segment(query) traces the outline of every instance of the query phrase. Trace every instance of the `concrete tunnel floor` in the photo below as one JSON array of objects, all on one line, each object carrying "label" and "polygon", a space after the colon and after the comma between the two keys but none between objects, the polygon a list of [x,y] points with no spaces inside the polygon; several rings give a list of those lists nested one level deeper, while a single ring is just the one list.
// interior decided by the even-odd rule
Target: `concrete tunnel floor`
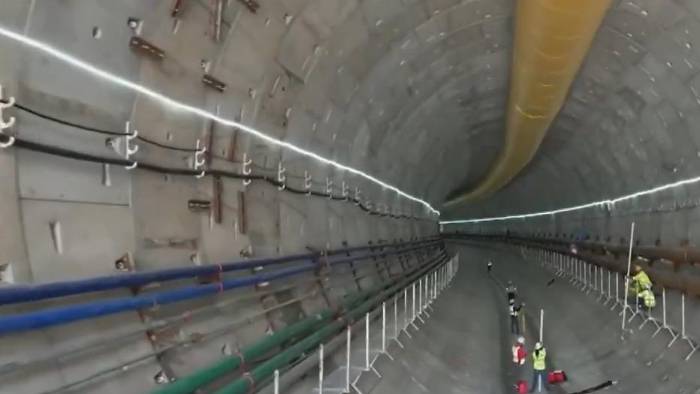
[{"label": "concrete tunnel floor", "polygon": [[519,379],[531,380],[532,368],[531,359],[524,367],[518,368],[511,363],[510,348],[515,337],[510,334],[504,288],[488,277],[485,264],[490,258],[495,263],[494,274],[503,283],[511,279],[518,288],[521,300],[526,304],[526,332],[528,353],[532,352],[538,330],[539,308],[545,309],[544,341],[548,351],[548,369],[565,369],[570,381],[559,386],[550,387],[548,393],[574,393],[595,386],[608,380],[618,380],[618,384],[601,391],[620,393],[700,393],[698,356],[685,362],[686,349],[681,345],[665,348],[670,338],[661,334],[652,339],[653,328],[649,325],[637,332],[641,319],[629,325],[633,328],[621,341],[619,308],[614,311],[597,301],[595,295],[586,295],[562,277],[547,285],[554,275],[530,258],[525,259],[519,249],[497,249],[453,245],[452,250],[460,254],[460,269],[456,278],[435,303],[430,319],[418,331],[410,330],[414,338],[403,343],[407,348],[401,351],[395,362],[381,365],[383,378],[371,392],[383,394],[460,393],[514,393],[513,384]]}]

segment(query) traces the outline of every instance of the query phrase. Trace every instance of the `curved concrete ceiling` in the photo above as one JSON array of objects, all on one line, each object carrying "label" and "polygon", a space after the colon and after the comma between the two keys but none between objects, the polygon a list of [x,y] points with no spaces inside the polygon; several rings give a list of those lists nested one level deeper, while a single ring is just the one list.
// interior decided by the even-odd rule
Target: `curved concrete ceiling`
[{"label": "curved concrete ceiling", "polygon": [[[615,4],[604,21],[587,59],[569,95],[568,99],[545,140],[538,156],[523,175],[487,202],[462,209],[451,215],[457,217],[475,217],[548,210],[626,194],[697,175],[698,161],[698,140],[693,129],[693,121],[697,116],[700,100],[697,71],[700,66],[700,53],[697,48],[700,35],[696,6],[691,2],[623,1]],[[639,204],[656,205],[648,200]]]},{"label": "curved concrete ceiling", "polygon": [[[219,109],[269,133],[365,171],[439,205],[449,193],[472,186],[483,177],[500,148],[510,60],[513,3],[509,1],[410,0],[308,1],[268,3],[252,17],[241,17],[248,10],[236,2],[225,11],[221,48],[206,37],[211,27],[192,23],[187,18],[202,19],[209,11],[206,4],[191,4],[178,27],[171,24],[166,4],[115,6],[96,5],[81,12],[85,15],[104,15],[112,10],[122,15],[138,15],[143,23],[140,34],[166,51],[169,65],[160,68],[129,55],[121,38],[132,34],[121,24],[101,25],[105,35],[99,41],[87,36],[81,26],[67,27],[48,22],[49,15],[66,15],[48,5],[31,10],[19,5],[5,12],[2,22],[122,75],[133,75],[173,97]],[[697,10],[692,2],[619,1],[613,5],[599,32],[587,60],[539,156],[517,180],[491,200],[456,210],[446,218],[498,214],[506,204],[511,211],[549,209],[621,194],[692,174],[700,140],[691,129],[697,110],[700,87],[695,71],[699,63]],[[112,95],[86,99],[85,88],[79,92],[72,89],[83,77],[71,71],[63,80],[46,81],[47,70],[66,74],[65,66],[49,61],[39,68],[38,55],[24,51],[19,83],[28,104],[48,109],[47,96],[71,100],[113,119],[130,112],[134,102],[130,94],[97,84]],[[132,112],[146,135],[163,140],[161,133],[149,126],[154,122],[171,130],[176,141],[191,143],[194,139],[182,119],[174,119],[161,108],[136,106]],[[228,84],[225,97],[211,97],[195,84],[201,59],[212,65],[210,72]],[[549,200],[541,188],[555,180],[566,183],[565,192]],[[251,141],[264,156],[278,149]],[[367,184],[367,193],[381,199],[381,193]],[[174,75],[189,83],[169,84]],[[311,169],[322,179],[324,170]],[[11,68],[21,62],[7,59]]]}]

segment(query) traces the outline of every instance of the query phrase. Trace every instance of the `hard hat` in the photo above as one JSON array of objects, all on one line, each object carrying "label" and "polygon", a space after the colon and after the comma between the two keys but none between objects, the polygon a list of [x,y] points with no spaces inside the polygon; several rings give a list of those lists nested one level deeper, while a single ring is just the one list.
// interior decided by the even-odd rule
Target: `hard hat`
[{"label": "hard hat", "polygon": [[517,342],[520,344],[524,344],[525,342],[525,338],[523,336],[519,336],[521,337],[518,337]]},{"label": "hard hat", "polygon": [[541,350],[543,347],[542,343],[538,342],[535,345],[535,349],[537,350]]}]

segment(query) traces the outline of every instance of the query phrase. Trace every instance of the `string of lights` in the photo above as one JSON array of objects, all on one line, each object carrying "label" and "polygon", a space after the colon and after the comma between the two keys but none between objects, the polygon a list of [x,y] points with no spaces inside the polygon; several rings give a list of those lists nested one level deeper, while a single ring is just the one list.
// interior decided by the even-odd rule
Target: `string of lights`
[{"label": "string of lights", "polygon": [[118,86],[125,88],[143,95],[171,108],[207,119],[222,125],[238,129],[242,132],[249,134],[266,142],[294,152],[301,155],[360,177],[384,188],[390,190],[407,199],[423,205],[434,214],[438,215],[441,213],[426,201],[405,192],[365,172],[324,157],[314,152],[310,151],[286,141],[280,140],[270,136],[261,131],[233,120],[222,117],[198,107],[178,101],[147,87],[95,66],[45,43],[0,26],[0,35],[23,45],[51,56],[75,68]]},{"label": "string of lights", "polygon": [[608,207],[613,208],[616,204],[636,198],[674,189],[684,186],[700,182],[700,176],[699,176],[662,185],[615,198],[602,200],[583,204],[559,209],[544,211],[522,214],[518,214],[505,216],[442,221],[439,223],[444,225],[467,224],[472,224],[490,222],[506,221],[532,218],[555,215],[599,207]]}]

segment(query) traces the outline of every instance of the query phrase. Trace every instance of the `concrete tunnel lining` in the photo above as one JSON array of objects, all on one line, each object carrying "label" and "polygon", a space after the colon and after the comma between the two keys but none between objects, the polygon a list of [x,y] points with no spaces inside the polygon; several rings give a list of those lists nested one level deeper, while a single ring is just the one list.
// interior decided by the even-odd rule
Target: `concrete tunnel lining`
[{"label": "concrete tunnel lining", "polygon": [[[211,40],[212,3],[191,0],[178,17],[171,17],[171,2],[71,2],[10,2],[0,5],[0,23],[179,99],[221,114],[371,174],[438,207],[449,194],[478,182],[497,155],[501,138],[510,62],[512,2],[501,0],[298,0],[264,1],[254,14],[241,2],[231,1],[224,7],[222,41]],[[0,150],[0,217],[7,229],[0,238],[1,282],[34,283],[115,273],[115,260],[129,254],[138,271],[273,255],[427,236],[438,231],[435,223],[399,220],[366,215],[350,204],[279,193],[276,188],[256,183],[246,189],[237,181],[224,181],[221,190],[223,223],[187,208],[188,199],[214,199],[217,187],[209,181],[108,168],[109,183],[103,166],[55,158],[21,149]],[[487,201],[447,212],[442,219],[496,216],[552,209],[617,196],[697,175],[699,140],[697,136],[700,9],[694,0],[619,0],[611,8],[565,104],[534,161],[511,184]],[[210,125],[65,67],[58,62],[0,39],[0,81],[7,92],[29,107],[75,123],[119,131],[129,119],[143,136],[165,144],[192,148]],[[616,239],[626,236],[630,222],[636,220],[642,245],[697,245],[697,185],[689,185],[615,205],[613,210],[596,209],[556,216],[464,227],[471,231],[567,234]],[[292,306],[277,308],[269,320],[256,322],[207,345],[153,360],[90,388],[96,392],[142,392],[153,385],[153,375],[167,368],[181,375],[220,357],[223,346],[248,343],[271,327],[280,327],[324,305],[323,299],[308,296]],[[423,214],[411,204],[366,182],[286,152],[224,128],[216,128],[212,144],[218,155],[235,157],[225,168],[236,168],[246,152],[260,171],[275,177],[278,161],[285,162],[292,181],[299,183],[307,170],[320,190],[327,178],[359,186],[367,199],[412,214]],[[0,356],[0,365],[55,352],[143,326],[136,314],[0,339],[13,353]],[[151,352],[153,344],[141,338],[110,354],[98,353],[58,362],[37,371],[36,377],[11,388],[12,392],[40,393],[85,376],[88,369],[112,367],[134,355]],[[102,138],[16,111],[18,137],[101,155],[113,153]],[[295,288],[221,308],[203,320],[181,327],[180,336],[228,323],[227,314],[258,311],[313,292],[314,286],[301,280]],[[167,165],[190,166],[191,155],[143,145],[141,155]],[[166,51],[166,61],[155,62],[129,49],[128,42],[135,33]],[[338,295],[353,287],[353,274],[370,283],[376,273],[364,267],[336,282]],[[201,84],[202,60],[209,63],[208,72],[228,85],[225,92],[216,92]],[[130,17],[141,21],[138,34],[126,24]],[[175,308],[154,314],[155,319],[182,312]],[[61,228],[62,250],[58,253],[54,229]],[[95,26],[103,34],[93,38]],[[676,363],[664,367],[673,373]]]}]

